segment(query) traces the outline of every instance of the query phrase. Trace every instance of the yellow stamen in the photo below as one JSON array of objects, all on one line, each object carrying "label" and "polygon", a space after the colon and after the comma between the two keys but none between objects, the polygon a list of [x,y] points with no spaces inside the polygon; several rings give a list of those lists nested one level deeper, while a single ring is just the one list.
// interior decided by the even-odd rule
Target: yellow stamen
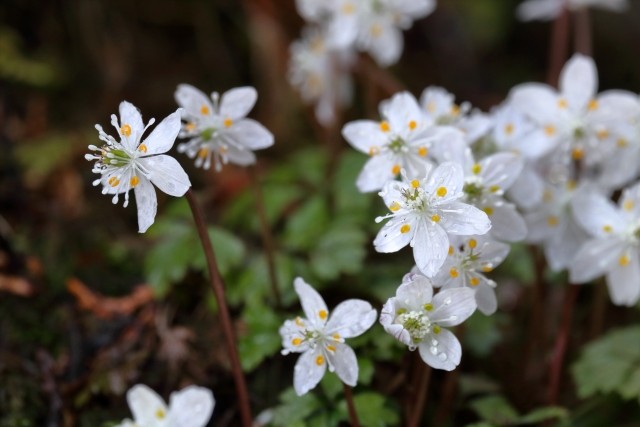
[{"label": "yellow stamen", "polygon": [[627,140],[623,138],[619,138],[617,141],[617,146],[620,148],[626,147],[628,144]]},{"label": "yellow stamen", "polygon": [[390,210],[393,211],[398,211],[401,207],[397,202],[393,202],[389,207]]},{"label": "yellow stamen", "polygon": [[511,135],[514,131],[515,128],[513,124],[512,123],[508,123],[505,127],[505,132],[507,135]]},{"label": "yellow stamen", "polygon": [[545,134],[550,137],[551,136],[553,136],[556,132],[556,131],[555,127],[551,125],[547,125],[544,129]]},{"label": "yellow stamen", "polygon": [[572,158],[575,160],[581,160],[584,156],[584,150],[580,148],[576,148],[572,150]]},{"label": "yellow stamen", "polygon": [[156,417],[159,419],[164,419],[165,415],[165,414],[164,410],[160,409],[159,408],[156,412]]},{"label": "yellow stamen", "polygon": [[449,272],[450,276],[454,278],[457,278],[459,274],[456,268],[454,267],[452,267]]},{"label": "yellow stamen", "polygon": [[300,317],[297,317],[295,320],[295,324],[300,327],[305,327],[304,322],[302,322]]},{"label": "yellow stamen", "polygon": [[434,334],[438,335],[441,331],[441,327],[438,325],[434,325],[433,330]]},{"label": "yellow stamen", "polygon": [[336,347],[332,345],[327,345],[327,350],[332,351],[330,352],[334,352],[336,351]]},{"label": "yellow stamen", "polygon": [[302,343],[302,339],[298,338],[294,338],[292,341],[292,344],[296,346],[300,345]]},{"label": "yellow stamen", "polygon": [[460,108],[458,105],[454,104],[451,109],[451,113],[453,116],[457,116],[459,114]]},{"label": "yellow stamen", "polygon": [[326,319],[328,314],[326,310],[320,310],[318,314],[319,316],[322,320]]},{"label": "yellow stamen", "polygon": [[567,180],[566,188],[570,190],[571,190],[575,189],[576,185],[576,181],[574,180],[569,180],[568,182]]},{"label": "yellow stamen", "polygon": [[113,187],[114,187],[118,186],[120,182],[117,178],[113,177],[109,180],[110,185]]},{"label": "yellow stamen", "polygon": [[375,24],[371,26],[370,31],[372,36],[375,37],[379,37],[382,33],[382,29],[381,25],[377,24]]},{"label": "yellow stamen", "polygon": [[625,254],[619,260],[619,264],[624,267],[628,266],[630,262],[630,261],[629,257]]},{"label": "yellow stamen", "polygon": [[399,165],[394,165],[392,169],[392,173],[395,175],[399,174],[401,171],[401,166]]},{"label": "yellow stamen", "polygon": [[428,150],[424,147],[419,147],[418,152],[418,153],[421,157],[425,157],[428,153]]},{"label": "yellow stamen", "polygon": [[558,225],[559,221],[557,217],[553,216],[552,216],[547,219],[548,226],[554,227]]},{"label": "yellow stamen", "polygon": [[588,109],[592,111],[597,109],[599,104],[597,100],[593,99],[595,100],[591,100],[588,105]]},{"label": "yellow stamen", "polygon": [[320,356],[317,356],[316,360],[316,364],[319,366],[323,365],[324,361],[324,357],[322,355],[318,355]]},{"label": "yellow stamen", "polygon": [[191,131],[193,131],[196,127],[197,126],[193,123],[190,122],[186,124],[186,130],[190,132]]},{"label": "yellow stamen", "polygon": [[496,185],[490,187],[490,192],[493,192],[494,193],[499,191],[500,189],[500,187]]},{"label": "yellow stamen", "polygon": [[559,99],[558,102],[558,107],[562,109],[565,109],[567,107],[567,103],[566,100],[562,99]]},{"label": "yellow stamen", "polygon": [[477,286],[480,282],[480,280],[479,279],[474,277],[470,279],[470,284],[473,286]]},{"label": "yellow stamen", "polygon": [[631,211],[634,207],[635,205],[633,201],[631,200],[626,200],[623,205],[623,209],[626,211]]},{"label": "yellow stamen", "polygon": [[612,227],[609,225],[604,225],[603,227],[603,231],[607,233],[610,233],[612,231]]},{"label": "yellow stamen", "polygon": [[202,158],[206,158],[209,152],[210,151],[206,148],[201,148],[198,153],[198,157]]},{"label": "yellow stamen", "polygon": [[431,218],[432,221],[437,223],[438,222],[440,221],[440,217],[437,215],[433,215]]},{"label": "yellow stamen", "polygon": [[492,215],[494,211],[492,207],[486,207],[482,209],[488,216],[490,216]]},{"label": "yellow stamen", "polygon": [[340,342],[340,335],[336,333],[336,334],[333,335],[333,341],[337,343]]},{"label": "yellow stamen", "polygon": [[472,249],[476,248],[477,244],[477,241],[474,239],[470,239],[468,243],[468,246]]},{"label": "yellow stamen", "polygon": [[427,311],[432,311],[434,308],[433,304],[429,303],[425,303],[427,304],[424,304],[423,308]]},{"label": "yellow stamen", "polygon": [[417,180],[412,180],[411,182],[412,188],[418,188],[420,186],[420,182]]},{"label": "yellow stamen", "polygon": [[411,228],[409,224],[404,224],[401,228],[400,230],[402,234],[405,234],[410,231],[410,227]]},{"label": "yellow stamen", "polygon": [[131,128],[128,124],[124,124],[120,129],[121,134],[126,136],[130,136],[131,134]]},{"label": "yellow stamen", "polygon": [[373,146],[369,148],[369,155],[372,156],[378,155],[380,152],[380,151],[379,147],[375,146]]},{"label": "yellow stamen", "polygon": [[131,187],[135,187],[139,182],[139,178],[137,176],[133,176],[130,180],[130,185]]},{"label": "yellow stamen", "polygon": [[224,126],[228,128],[229,127],[231,127],[233,123],[233,120],[227,118],[227,119],[224,120]]},{"label": "yellow stamen", "polygon": [[145,144],[140,144],[140,147],[139,145],[138,150],[142,152],[147,153],[147,148]]},{"label": "yellow stamen", "polygon": [[200,110],[203,115],[208,115],[210,111],[208,107],[206,106],[202,106]]},{"label": "yellow stamen", "polygon": [[225,154],[228,150],[224,146],[220,146],[219,149],[220,154]]},{"label": "yellow stamen", "polygon": [[547,202],[551,200],[553,198],[553,194],[552,193],[549,189],[545,189],[543,193],[543,201]]},{"label": "yellow stamen", "polygon": [[354,13],[355,9],[354,5],[350,3],[345,3],[342,7],[341,9],[343,14],[348,15],[350,15]]},{"label": "yellow stamen", "polygon": [[448,254],[450,256],[454,254],[454,250],[453,246],[450,245],[449,247]]},{"label": "yellow stamen", "polygon": [[436,108],[436,106],[434,102],[429,102],[427,106],[427,110],[430,112],[434,112]]},{"label": "yellow stamen", "polygon": [[487,265],[486,265],[482,267],[482,270],[485,272],[490,272],[494,269],[491,266]]},{"label": "yellow stamen", "polygon": [[600,139],[604,139],[608,138],[609,134],[609,132],[605,129],[601,130],[600,129],[597,133],[597,137]]},{"label": "yellow stamen", "polygon": [[439,187],[436,192],[437,196],[442,197],[444,197],[447,193],[447,189],[444,187]]},{"label": "yellow stamen", "polygon": [[417,125],[416,121],[413,121],[413,120],[409,122],[408,126],[410,130],[414,130],[417,126]]},{"label": "yellow stamen", "polygon": [[477,175],[478,174],[481,172],[482,168],[479,164],[475,164],[472,168],[472,172]]},{"label": "yellow stamen", "polygon": [[384,132],[388,132],[390,130],[390,126],[389,125],[386,121],[382,121],[381,123],[380,121],[380,129]]}]

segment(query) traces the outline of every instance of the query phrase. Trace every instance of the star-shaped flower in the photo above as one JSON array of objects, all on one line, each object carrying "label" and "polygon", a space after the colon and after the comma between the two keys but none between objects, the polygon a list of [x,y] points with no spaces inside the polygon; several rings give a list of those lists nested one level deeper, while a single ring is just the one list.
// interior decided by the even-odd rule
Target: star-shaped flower
[{"label": "star-shaped flower", "polygon": [[186,122],[183,126],[179,136],[191,140],[178,145],[178,151],[186,154],[191,158],[197,157],[195,166],[210,169],[212,158],[216,171],[220,171],[223,165],[229,162],[244,166],[255,163],[256,159],[253,150],[263,149],[273,145],[274,141],[273,135],[263,126],[255,120],[245,117],[256,103],[257,93],[253,87],[243,87],[232,89],[224,93],[221,98],[217,92],[212,93],[211,99],[202,92],[190,85],[180,84],[175,94],[175,98],[178,104],[184,108],[182,117]]},{"label": "star-shaped flower", "polygon": [[299,396],[305,394],[319,383],[326,371],[328,365],[330,372],[335,372],[344,383],[350,386],[355,386],[358,378],[358,365],[354,351],[345,343],[345,339],[359,336],[372,326],[375,321],[377,313],[368,302],[356,299],[347,300],[338,305],[330,316],[324,300],[314,289],[301,278],[294,280],[294,287],[300,299],[306,318],[298,317],[294,320],[287,320],[280,329],[284,349],[282,353],[286,355],[292,352],[302,353],[298,360],[294,369],[294,389]]},{"label": "star-shaped flower", "polygon": [[131,388],[127,393],[127,400],[130,409],[133,414],[133,420],[124,420],[120,427],[202,427],[206,426],[212,414],[215,403],[213,395],[209,389],[195,386],[189,386],[177,392],[173,392],[170,397],[169,407],[160,396],[147,386],[140,384]]},{"label": "star-shaped flower", "polygon": [[487,233],[491,227],[491,223],[486,213],[471,205],[457,201],[463,196],[464,179],[461,166],[451,162],[444,162],[434,170],[428,164],[426,176],[422,179],[408,179],[404,173],[402,182],[389,181],[379,194],[392,213],[376,218],[376,222],[391,218],[381,229],[374,241],[376,251],[386,253],[395,252],[409,244],[413,247],[414,258],[419,269],[428,277],[433,277],[445,261],[449,250],[449,239],[447,233],[455,235],[478,235]]},{"label": "star-shaped flower", "polygon": [[118,203],[119,195],[124,193],[124,207],[128,205],[130,189],[134,189],[138,210],[139,233],[145,232],[154,221],[157,208],[157,198],[152,183],[165,193],[177,197],[184,195],[191,185],[188,177],[178,162],[172,157],[162,154],[171,149],[180,129],[180,109],[163,120],[143,142],[142,136],[146,129],[155,122],[152,118],[145,127],[140,112],[131,104],[125,101],[120,104],[120,123],[115,115],[111,115],[111,123],[116,129],[120,137],[119,141],[104,132],[100,125],[95,125],[104,144],[101,148],[90,144],[89,149],[99,154],[88,154],[84,157],[90,161],[97,160],[92,172],[100,174],[101,178],[93,182],[94,186],[103,185],[103,194],[113,194],[113,204]]},{"label": "star-shaped flower", "polygon": [[397,290],[396,295],[388,300],[381,311],[380,322],[386,331],[413,350],[417,348],[424,362],[436,369],[441,369],[449,371],[454,370],[460,363],[462,351],[460,343],[454,334],[445,328],[458,325],[472,315],[476,308],[476,304],[473,290],[468,288],[459,288],[443,290],[433,297],[433,288],[429,279],[420,274],[409,274]]}]

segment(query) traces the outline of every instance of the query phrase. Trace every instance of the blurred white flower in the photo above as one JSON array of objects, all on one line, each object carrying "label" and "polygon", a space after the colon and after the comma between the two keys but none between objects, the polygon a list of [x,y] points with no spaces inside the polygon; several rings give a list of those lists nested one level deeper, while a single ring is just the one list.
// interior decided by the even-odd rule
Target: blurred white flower
[{"label": "blurred white flower", "polygon": [[594,7],[616,12],[624,12],[629,6],[628,0],[526,0],[517,7],[516,14],[517,18],[522,21],[537,20],[551,20],[557,17],[565,7],[572,11],[588,7]]},{"label": "blurred white flower", "polygon": [[187,122],[183,125],[179,137],[184,138],[190,138],[189,142],[178,144],[178,151],[186,154],[191,158],[197,157],[195,165],[206,169],[210,168],[213,159],[216,171],[220,171],[223,165],[229,162],[243,166],[255,163],[256,159],[253,150],[264,149],[274,144],[274,137],[266,128],[256,121],[245,117],[256,103],[257,93],[255,89],[251,87],[234,88],[224,93],[220,99],[218,92],[212,94],[211,99],[199,90],[189,84],[180,84],[177,89],[175,95],[176,102],[183,108],[182,119]]},{"label": "blurred white flower", "polygon": [[590,188],[584,188],[575,195],[572,202],[574,216],[591,238],[583,244],[572,262],[570,270],[570,280],[574,283],[585,283],[605,274],[612,302],[617,305],[633,306],[640,298],[640,183],[625,190],[617,206],[609,199]]},{"label": "blurred white flower", "polygon": [[118,427],[203,427],[207,425],[212,414],[215,402],[212,392],[206,388],[194,386],[189,386],[177,392],[171,394],[168,407],[160,396],[147,386],[140,384],[131,388],[127,393],[127,401],[133,416],[133,420],[124,420]]},{"label": "blurred white flower", "polygon": [[143,132],[156,121],[152,118],[145,127],[141,115],[137,108],[124,100],[120,105],[120,123],[115,115],[111,115],[111,123],[116,129],[120,137],[120,141],[105,133],[100,125],[95,126],[99,133],[99,138],[106,144],[100,147],[90,144],[89,149],[99,153],[84,155],[88,161],[96,160],[92,171],[102,176],[94,181],[93,186],[103,185],[103,194],[113,194],[113,203],[117,204],[120,194],[124,193],[124,207],[128,205],[130,189],[134,189],[138,211],[139,232],[145,232],[154,221],[157,208],[157,199],[152,183],[165,193],[177,197],[184,195],[191,185],[188,177],[178,162],[172,157],[162,154],[171,149],[180,130],[180,109],[163,120],[143,142],[142,140]]},{"label": "blurred white flower", "polygon": [[374,241],[375,250],[385,253],[395,252],[410,244],[413,248],[414,258],[417,266],[426,276],[433,277],[445,261],[449,248],[449,239],[447,233],[455,235],[474,235],[487,233],[491,227],[491,223],[486,213],[473,206],[458,201],[463,195],[464,179],[461,165],[447,161],[432,171],[432,167],[428,165],[424,179],[408,179],[404,172],[402,182],[389,181],[379,194],[391,213],[383,217],[376,218],[376,222],[391,218],[381,229]]},{"label": "blurred white flower", "polygon": [[353,85],[349,70],[355,58],[355,52],[349,49],[328,49],[323,31],[306,28],[303,32],[303,38],[293,42],[290,48],[289,81],[300,93],[304,101],[315,104],[315,114],[320,124],[327,127],[336,121],[336,108],[348,106],[351,102],[353,91]]},{"label": "blurred white flower", "polygon": [[345,339],[359,336],[371,327],[375,321],[377,313],[368,302],[356,299],[347,300],[338,305],[330,316],[324,300],[314,289],[301,278],[295,278],[294,287],[300,299],[306,318],[298,317],[294,320],[287,320],[280,329],[284,349],[281,354],[288,354],[292,352],[302,353],[298,360],[294,369],[294,389],[298,395],[303,395],[316,386],[325,374],[328,365],[331,372],[335,372],[344,383],[350,386],[355,386],[358,378],[358,364],[354,351],[345,343]]},{"label": "blurred white flower", "polygon": [[468,287],[474,290],[476,302],[479,310],[486,315],[492,315],[497,310],[497,301],[495,291],[496,283],[484,275],[501,264],[510,251],[510,245],[503,243],[489,240],[486,236],[473,236],[464,238],[452,238],[447,259],[433,281],[434,286],[446,289]]},{"label": "blurred white flower", "polygon": [[398,176],[401,170],[405,169],[409,178],[420,178],[424,176],[427,167],[434,160],[443,161],[445,152],[465,149],[465,145],[462,133],[451,127],[433,127],[425,120],[415,99],[409,92],[401,92],[380,104],[380,110],[383,120],[379,122],[368,120],[360,120],[348,123],[344,126],[342,133],[345,139],[356,149],[371,156],[357,178],[356,185],[361,192],[368,192],[380,190],[386,182]]},{"label": "blurred white flower", "polygon": [[471,111],[471,103],[465,102],[459,105],[455,104],[455,96],[442,87],[430,86],[423,91],[420,100],[421,109],[429,124],[441,126],[447,125],[456,127],[464,133],[467,144],[472,144],[489,132],[492,126],[492,121],[490,117],[478,110]]},{"label": "blurred white flower", "polygon": [[433,297],[433,289],[429,279],[419,274],[409,274],[397,290],[396,296],[391,298],[384,304],[380,317],[380,322],[387,332],[406,345],[412,350],[419,349],[419,353],[425,363],[436,369],[441,369],[449,371],[454,370],[460,363],[462,351],[460,343],[453,333],[443,327],[457,326],[472,315],[476,308],[476,304],[473,290],[468,288],[457,288],[443,290]]}]

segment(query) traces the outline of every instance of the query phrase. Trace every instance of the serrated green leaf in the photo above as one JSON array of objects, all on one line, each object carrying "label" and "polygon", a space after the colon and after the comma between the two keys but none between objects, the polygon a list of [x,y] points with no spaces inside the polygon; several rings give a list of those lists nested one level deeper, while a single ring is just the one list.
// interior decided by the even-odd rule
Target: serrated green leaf
[{"label": "serrated green leaf", "polygon": [[[227,293],[227,299],[231,305],[237,305],[244,304],[248,306],[261,305],[266,298],[273,299],[272,290],[266,257],[265,255],[259,255],[252,259],[247,267],[243,269],[236,281],[228,286]],[[278,287],[281,293],[282,299],[285,305],[289,304],[298,299],[297,296],[293,291],[294,262],[291,258],[281,254],[276,254],[275,261],[275,265]]]},{"label": "serrated green leaf", "polygon": [[292,248],[300,250],[308,250],[314,247],[316,242],[325,231],[328,223],[329,214],[326,201],[321,195],[315,195],[307,201],[288,219],[285,231],[284,242]]},{"label": "serrated green leaf", "polygon": [[[373,392],[366,392],[357,394],[353,398],[354,404],[358,418],[362,427],[383,427],[398,424],[399,418],[395,411],[386,406],[387,399],[381,394]],[[346,401],[342,400],[337,407],[344,419],[348,419],[348,411]]]},{"label": "serrated green leaf", "polygon": [[244,371],[249,372],[258,366],[265,358],[274,354],[281,348],[281,338],[278,332],[279,327],[282,325],[283,321],[273,310],[265,306],[254,306],[243,311],[242,318],[245,323],[248,331],[240,337],[238,348],[242,366]]},{"label": "serrated green leaf", "polygon": [[280,395],[280,400],[284,403],[274,409],[273,414],[272,425],[280,427],[290,427],[296,425],[300,425],[304,426],[304,420],[314,412],[323,406],[322,402],[312,393],[308,393],[302,396],[297,396],[293,388],[289,388]]},{"label": "serrated green leaf", "polygon": [[492,395],[479,398],[471,401],[470,406],[478,415],[482,420],[499,425],[505,425],[517,423],[519,420],[520,416],[516,410],[507,400],[503,395]]},{"label": "serrated green leaf", "polygon": [[555,406],[546,407],[538,408],[532,411],[520,418],[518,424],[533,424],[542,422],[546,420],[553,419],[566,419],[569,414],[568,410],[564,408]]}]

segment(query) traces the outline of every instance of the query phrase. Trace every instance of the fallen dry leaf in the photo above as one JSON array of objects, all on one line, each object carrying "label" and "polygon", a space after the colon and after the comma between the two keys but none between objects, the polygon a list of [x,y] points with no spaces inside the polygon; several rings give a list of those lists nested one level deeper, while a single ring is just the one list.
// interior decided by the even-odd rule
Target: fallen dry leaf
[{"label": "fallen dry leaf", "polygon": [[101,318],[108,319],[118,315],[128,315],[134,312],[138,308],[152,301],[153,299],[153,291],[148,285],[140,285],[134,288],[131,294],[127,296],[114,298],[112,297],[105,297],[87,288],[81,281],[76,278],[71,278],[67,280],[67,288],[71,294],[75,296],[78,302],[78,306],[83,309],[91,311],[97,316]]},{"label": "fallen dry leaf", "polygon": [[25,279],[21,277],[15,276],[0,275],[0,291],[5,291],[13,293],[17,295],[23,296],[27,297],[32,295],[34,291],[32,285]]}]

